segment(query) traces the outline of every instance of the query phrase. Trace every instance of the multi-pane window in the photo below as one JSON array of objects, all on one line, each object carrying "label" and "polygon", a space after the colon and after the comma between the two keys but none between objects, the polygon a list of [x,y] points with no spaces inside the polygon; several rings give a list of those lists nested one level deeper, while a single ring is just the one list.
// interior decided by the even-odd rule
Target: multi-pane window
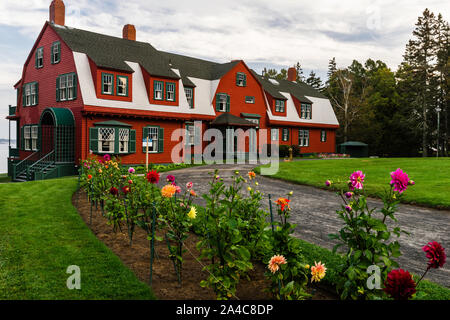
[{"label": "multi-pane window", "polygon": [[326,142],[327,138],[327,134],[326,130],[321,130],[321,142]]},{"label": "multi-pane window", "polygon": [[163,89],[164,83],[161,81],[156,81],[155,79],[154,84],[154,99],[157,100],[163,100]]},{"label": "multi-pane window", "polygon": [[193,88],[185,88],[185,93],[190,109],[193,109]]},{"label": "multi-pane window", "polygon": [[301,106],[301,119],[311,119],[312,117],[312,108],[311,104],[306,104],[302,103]]},{"label": "multi-pane window", "polygon": [[23,146],[24,150],[31,151],[37,151],[38,147],[38,137],[39,127],[36,125],[32,126],[28,125],[23,127]]},{"label": "multi-pane window", "polygon": [[119,153],[128,153],[129,137],[129,129],[121,128],[119,128]]},{"label": "multi-pane window", "polygon": [[52,48],[51,55],[52,53],[51,60],[52,64],[56,64],[60,62],[61,56],[61,52],[60,43],[59,41],[52,43]]},{"label": "multi-pane window", "polygon": [[102,73],[102,94],[112,95],[113,94],[114,80],[114,75],[105,73]]},{"label": "multi-pane window", "polygon": [[282,135],[282,141],[289,141],[289,129],[287,128],[283,128]]},{"label": "multi-pane window", "polygon": [[32,150],[36,151],[38,148],[37,149],[38,135],[38,126],[32,126],[31,129],[31,144]]},{"label": "multi-pane window", "polygon": [[279,99],[275,100],[275,111],[278,112],[284,112],[285,101],[283,100],[277,100]]},{"label": "multi-pane window", "polygon": [[44,48],[42,47],[40,48],[38,48],[36,52],[36,68],[42,68],[44,64]]},{"label": "multi-pane window", "polygon": [[59,76],[57,79],[57,101],[65,101],[72,100],[76,99],[77,90],[76,79],[76,75],[73,73]]},{"label": "multi-pane window", "polygon": [[186,140],[188,145],[194,145],[195,143],[195,126],[192,124],[188,124],[190,125],[186,125],[187,135]]},{"label": "multi-pane window", "polygon": [[98,133],[98,151],[101,153],[114,153],[115,132],[115,128],[99,128]]},{"label": "multi-pane window", "polygon": [[245,103],[254,104],[255,102],[255,97],[253,96],[246,96],[245,99]]},{"label": "multi-pane window", "polygon": [[[159,127],[147,127],[148,136],[148,152],[158,152],[159,131]],[[144,144],[144,152],[146,151],[147,141],[145,141]],[[147,137],[144,137],[145,140]]]},{"label": "multi-pane window", "polygon": [[23,105],[26,106],[34,106],[38,104],[38,83],[36,82],[32,82],[34,83],[29,83],[24,85],[23,92]]},{"label": "multi-pane window", "polygon": [[169,101],[175,101],[175,83],[166,83],[166,100]]},{"label": "multi-pane window", "polygon": [[301,130],[300,128],[299,133],[299,145],[302,146],[309,146],[309,130]]},{"label": "multi-pane window", "polygon": [[25,126],[24,129],[24,150],[31,150],[31,127],[29,126]]},{"label": "multi-pane window", "polygon": [[278,141],[279,139],[278,134],[279,136],[279,129],[273,129],[272,127],[271,132],[271,140],[274,141]]},{"label": "multi-pane window", "polygon": [[246,86],[246,74],[244,73],[238,72],[236,75],[236,85],[238,86],[242,86],[242,87]]},{"label": "multi-pane window", "polygon": [[128,77],[126,76],[117,76],[117,95],[120,96],[128,96]]},{"label": "multi-pane window", "polygon": [[216,111],[223,112],[229,112],[229,103],[230,99],[228,95],[227,94],[219,93],[216,97]]}]

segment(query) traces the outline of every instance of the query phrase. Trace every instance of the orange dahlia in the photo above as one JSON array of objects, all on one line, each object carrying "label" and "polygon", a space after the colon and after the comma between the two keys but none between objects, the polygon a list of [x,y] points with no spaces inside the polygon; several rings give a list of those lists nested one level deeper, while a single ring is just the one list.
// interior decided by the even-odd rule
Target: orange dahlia
[{"label": "orange dahlia", "polygon": [[287,210],[290,210],[289,204],[290,200],[286,198],[281,198],[281,197],[276,200],[276,204],[280,206],[282,211],[284,211],[287,206]]},{"label": "orange dahlia", "polygon": [[320,262],[319,263],[315,262],[315,266],[312,266],[311,269],[311,273],[312,277],[311,282],[315,282],[314,281],[318,282],[325,277],[327,268],[325,268],[325,265]]},{"label": "orange dahlia", "polygon": [[161,191],[163,197],[170,198],[174,197],[173,196],[176,192],[177,191],[176,186],[172,185],[173,184],[169,184],[165,186],[164,186]]},{"label": "orange dahlia", "polygon": [[279,266],[287,263],[287,260],[281,255],[274,255],[270,260],[268,266],[269,270],[273,273],[277,272],[279,270]]}]

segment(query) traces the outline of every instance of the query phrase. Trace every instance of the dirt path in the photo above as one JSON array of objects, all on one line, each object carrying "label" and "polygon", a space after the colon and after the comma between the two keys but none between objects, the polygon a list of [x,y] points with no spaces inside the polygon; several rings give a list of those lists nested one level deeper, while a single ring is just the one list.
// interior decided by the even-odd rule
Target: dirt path
[{"label": "dirt path", "polygon": [[[328,234],[338,232],[342,225],[335,211],[341,204],[340,200],[334,192],[319,189],[312,187],[299,185],[261,176],[257,176],[259,190],[264,194],[265,200],[264,205],[268,206],[268,194],[271,194],[273,199],[283,196],[290,191],[294,192],[291,203],[293,210],[292,219],[298,226],[295,235],[309,242],[331,249],[336,242],[328,239]],[[417,274],[422,274],[426,266],[427,259],[421,248],[430,241],[439,241],[449,253],[450,247],[450,211],[439,210],[409,205],[401,205],[396,215],[400,227],[411,234],[409,236],[402,234],[399,240],[403,254],[398,261],[401,267]],[[212,165],[183,169],[162,174],[161,184],[165,183],[165,177],[169,174],[173,174],[180,185],[190,181],[194,182],[194,189],[199,194],[206,193],[208,189],[208,182],[212,176],[207,174],[218,167],[220,176],[227,182],[235,170],[240,170],[244,175],[256,165],[243,164],[245,165]],[[450,266],[448,262],[443,269],[431,271],[425,278],[450,288]],[[368,206],[382,207],[382,201],[375,199],[371,199]]]}]

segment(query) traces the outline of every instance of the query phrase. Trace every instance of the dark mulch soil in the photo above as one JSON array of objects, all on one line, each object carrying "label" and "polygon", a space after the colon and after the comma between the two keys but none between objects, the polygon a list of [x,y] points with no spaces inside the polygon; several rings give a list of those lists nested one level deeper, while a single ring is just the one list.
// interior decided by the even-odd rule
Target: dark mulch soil
[{"label": "dark mulch soil", "polygon": [[[158,299],[165,300],[211,300],[216,298],[212,289],[202,288],[198,283],[208,277],[207,271],[202,270],[204,265],[208,263],[208,260],[198,261],[199,253],[195,246],[198,241],[198,237],[192,233],[184,243],[188,250],[184,255],[182,285],[179,285],[172,261],[168,256],[168,249],[165,242],[155,242],[155,249],[157,254],[153,266],[153,281],[152,288]],[[133,239],[132,247],[129,242],[126,225],[122,226],[122,231],[114,232],[112,226],[108,224],[108,219],[102,216],[101,207],[92,206],[92,224],[90,224],[90,215],[91,207],[84,191],[80,190],[73,195],[72,202],[87,225],[97,237],[109,247],[122,261],[128,267],[132,270],[141,281],[149,283],[150,251],[146,233],[137,226]],[[269,287],[270,283],[264,276],[265,266],[260,263],[254,263],[254,269],[249,273],[250,281],[242,278],[237,288],[236,297],[242,300],[265,300],[272,299],[272,295],[264,290]],[[317,287],[311,290],[314,300],[324,300],[337,299],[336,295],[325,288]]]}]

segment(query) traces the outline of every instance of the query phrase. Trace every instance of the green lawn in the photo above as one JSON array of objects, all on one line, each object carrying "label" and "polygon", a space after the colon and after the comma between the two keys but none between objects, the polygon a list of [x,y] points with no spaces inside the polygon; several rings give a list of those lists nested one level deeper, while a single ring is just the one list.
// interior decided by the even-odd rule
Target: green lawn
[{"label": "green lawn", "polygon": [[[90,231],[71,204],[71,198],[77,186],[77,181],[74,177],[61,179],[22,183],[0,184],[0,299],[155,299],[151,289],[144,283],[140,282],[132,272]],[[67,277],[71,276],[65,272],[70,265],[78,265],[81,270],[81,290],[69,290],[66,286]]]},{"label": "green lawn", "polygon": [[11,180],[6,173],[2,173],[1,175],[0,173],[0,183],[4,183],[12,181]]},{"label": "green lawn", "polygon": [[[361,169],[365,174],[364,186],[367,194],[378,197],[383,194],[385,189],[389,189],[390,173],[399,167],[408,174],[410,179],[414,180],[416,184],[408,189],[402,200],[407,203],[418,204],[442,208],[450,208],[450,158],[388,158],[372,159],[359,159],[317,160],[286,162],[280,162],[280,167],[278,173],[272,177],[278,178],[298,183],[324,188],[326,179],[332,180],[334,191],[345,187],[351,172]],[[259,173],[259,168],[255,169]]]}]

